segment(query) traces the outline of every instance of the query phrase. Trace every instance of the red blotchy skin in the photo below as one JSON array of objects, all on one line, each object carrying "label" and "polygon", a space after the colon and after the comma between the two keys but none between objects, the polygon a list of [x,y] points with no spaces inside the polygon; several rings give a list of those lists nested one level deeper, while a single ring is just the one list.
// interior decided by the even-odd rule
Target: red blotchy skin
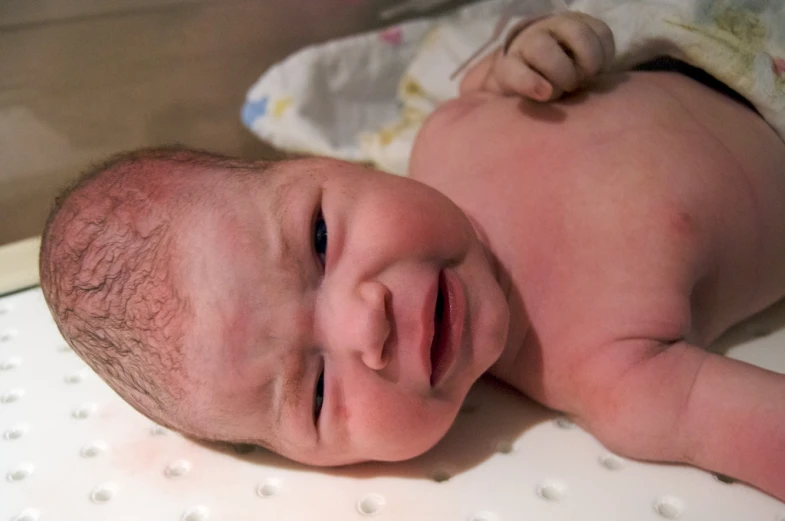
[{"label": "red blotchy skin", "polygon": [[[293,459],[316,465],[335,465],[367,460],[398,460],[412,458],[433,446],[447,432],[471,386],[497,360],[506,339],[509,313],[496,268],[470,220],[445,196],[423,184],[335,160],[311,159],[280,163],[258,187],[250,183],[236,190],[227,187],[178,234],[182,285],[192,289],[193,326],[188,333],[185,365],[191,381],[187,399],[178,409],[191,423],[191,430],[206,437],[264,444]],[[464,287],[465,333],[453,342],[454,364],[436,385],[430,383],[430,357],[439,273],[448,268]],[[330,237],[324,252],[315,251],[316,216],[322,218]],[[320,414],[314,419],[319,379],[324,390]]]},{"label": "red blotchy skin", "polygon": [[[336,160],[312,159],[281,163],[264,187],[222,192],[226,200],[195,217],[194,225],[178,236],[184,285],[194,289],[194,328],[188,332],[186,366],[198,377],[184,409],[217,438],[268,441],[284,455],[315,466],[411,458],[430,448],[446,433],[471,385],[486,371],[547,406],[570,413],[612,451],[633,458],[690,463],[747,481],[785,500],[785,377],[702,350],[730,326],[785,296],[785,144],[754,111],[688,78],[672,73],[635,72],[602,76],[584,93],[549,105],[462,87],[465,94],[439,107],[419,132],[411,158],[409,179],[386,175]],[[452,269],[466,294],[466,335],[456,342],[457,361],[443,385],[430,386],[428,357],[433,328],[433,288],[442,270]],[[321,214],[330,236],[326,252],[315,252],[314,219]],[[321,416],[314,422],[315,388],[321,374],[325,385]]]},{"label": "red blotchy skin", "polygon": [[510,298],[511,328],[505,351],[490,372],[547,406],[570,413],[611,449],[633,458],[687,462],[745,480],[785,500],[784,459],[782,445],[785,441],[785,377],[702,350],[730,326],[782,298],[785,288],[785,145],[760,116],[742,105],[690,79],[674,73],[631,73],[603,76],[588,91],[558,103],[543,104],[476,90],[487,74],[482,63],[464,81],[462,98],[446,103],[427,120],[417,139],[410,163],[410,175],[442,191],[482,226],[491,249],[513,281]]}]

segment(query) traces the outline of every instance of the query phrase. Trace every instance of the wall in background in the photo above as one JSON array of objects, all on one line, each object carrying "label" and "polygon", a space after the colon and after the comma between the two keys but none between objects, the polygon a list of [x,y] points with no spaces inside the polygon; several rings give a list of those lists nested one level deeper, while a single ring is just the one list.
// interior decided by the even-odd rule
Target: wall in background
[{"label": "wall in background", "polygon": [[275,153],[242,128],[238,114],[247,89],[266,68],[302,46],[381,26],[377,13],[398,3],[394,0],[3,0],[0,4],[0,244],[39,234],[55,195],[86,168],[121,150],[176,143],[249,158],[275,157]]}]

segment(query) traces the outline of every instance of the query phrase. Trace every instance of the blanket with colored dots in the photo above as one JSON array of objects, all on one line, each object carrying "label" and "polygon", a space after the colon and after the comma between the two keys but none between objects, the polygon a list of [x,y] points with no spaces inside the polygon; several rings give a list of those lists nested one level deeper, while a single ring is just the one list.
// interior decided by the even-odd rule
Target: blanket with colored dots
[{"label": "blanket with colored dots", "polygon": [[[507,29],[523,17],[537,16],[561,3],[553,0],[490,0],[465,7],[441,18],[415,20],[370,33],[337,40],[304,49],[266,71],[248,93],[241,115],[246,126],[262,139],[284,150],[367,162],[392,173],[405,174],[414,137],[423,121],[440,103],[457,95],[460,77],[451,80],[451,73],[489,39],[502,16],[508,18]],[[613,29],[617,51],[615,69],[624,70],[662,54],[676,58],[705,70],[747,98],[776,131],[785,139],[785,3],[775,0],[574,0],[568,7],[602,18]]]}]

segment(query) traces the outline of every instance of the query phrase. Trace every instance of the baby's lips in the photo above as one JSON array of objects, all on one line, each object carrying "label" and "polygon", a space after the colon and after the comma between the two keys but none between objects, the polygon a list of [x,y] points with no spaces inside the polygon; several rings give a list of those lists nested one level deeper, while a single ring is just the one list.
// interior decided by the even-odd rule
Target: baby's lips
[{"label": "baby's lips", "polygon": [[422,364],[426,378],[430,379],[432,375],[431,353],[433,341],[436,334],[435,311],[439,290],[439,277],[437,276],[432,282],[425,296],[423,308],[421,315],[421,321],[423,334],[420,340],[420,363]]}]

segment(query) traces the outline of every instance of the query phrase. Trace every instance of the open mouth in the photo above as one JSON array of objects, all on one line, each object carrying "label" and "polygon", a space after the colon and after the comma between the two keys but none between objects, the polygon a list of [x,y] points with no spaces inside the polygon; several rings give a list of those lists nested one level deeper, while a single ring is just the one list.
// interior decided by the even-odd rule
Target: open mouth
[{"label": "open mouth", "polygon": [[430,381],[432,386],[436,384],[443,375],[448,364],[448,356],[450,349],[450,321],[449,290],[445,278],[443,270],[439,275],[438,290],[434,315],[434,334],[431,347],[431,376]]}]

